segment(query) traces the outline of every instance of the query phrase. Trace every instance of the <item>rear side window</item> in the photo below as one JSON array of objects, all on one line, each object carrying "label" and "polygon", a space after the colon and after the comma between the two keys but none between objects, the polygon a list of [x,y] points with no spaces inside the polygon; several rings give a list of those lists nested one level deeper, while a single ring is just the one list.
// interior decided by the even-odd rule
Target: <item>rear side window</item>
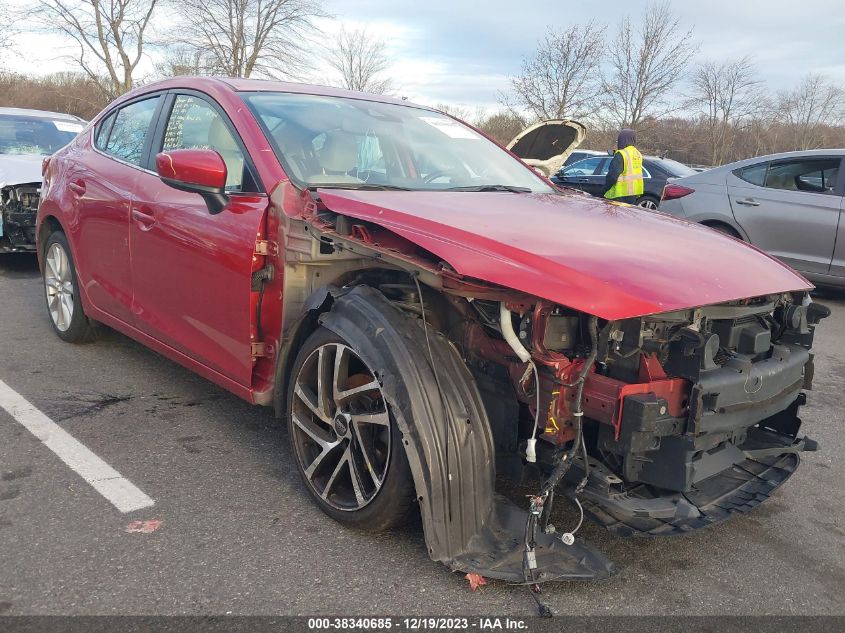
[{"label": "rear side window", "polygon": [[95,146],[99,149],[105,151],[109,136],[117,112],[112,112],[98,125],[95,138]]},{"label": "rear side window", "polygon": [[104,149],[107,153],[128,163],[140,166],[143,156],[143,151],[147,135],[160,97],[157,96],[130,104],[117,111]]},{"label": "rear side window", "polygon": [[836,182],[841,161],[839,158],[805,158],[774,163],[770,165],[766,175],[765,184],[767,188],[818,193],[833,193]]},{"label": "rear side window", "polygon": [[566,176],[580,176],[593,175],[600,166],[606,159],[601,157],[593,157],[576,162],[565,169],[564,174]]},{"label": "rear side window", "polygon": [[733,172],[740,179],[758,186],[764,186],[766,176],[766,172],[768,167],[768,163],[761,163],[739,169]]}]

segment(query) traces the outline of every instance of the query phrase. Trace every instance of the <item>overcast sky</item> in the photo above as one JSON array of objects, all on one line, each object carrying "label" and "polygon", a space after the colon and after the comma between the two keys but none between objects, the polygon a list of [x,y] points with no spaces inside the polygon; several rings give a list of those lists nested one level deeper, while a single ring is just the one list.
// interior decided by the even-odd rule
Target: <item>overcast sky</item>
[{"label": "overcast sky", "polygon": [[[561,29],[593,19],[608,25],[610,33],[624,13],[640,10],[647,4],[636,0],[567,1],[461,0],[446,2],[435,0],[410,3],[387,0],[332,0],[328,7],[340,20],[361,22],[391,36],[390,43],[401,66],[407,60],[422,72],[399,77],[414,98],[470,105],[496,103],[498,90],[507,88],[506,76],[518,72],[523,56],[530,55],[548,28]],[[752,55],[762,76],[773,90],[788,87],[810,71],[824,73],[845,86],[845,6],[841,0],[711,0],[696,2],[675,0],[671,5],[684,27],[691,28],[700,47],[699,58],[724,59]]]},{"label": "overcast sky", "polygon": [[[519,71],[522,58],[535,50],[537,42],[549,28],[561,29],[593,19],[608,25],[611,34],[620,16],[642,10],[646,3],[635,0],[603,0],[599,2],[560,0],[545,2],[510,0],[430,0],[410,2],[401,0],[325,0],[325,8],[338,20],[321,24],[329,38],[340,21],[355,26],[363,25],[387,42],[394,65],[392,72],[400,88],[399,92],[413,100],[429,104],[443,103],[468,107],[496,107],[499,91],[508,89],[507,76]],[[751,55],[771,90],[783,89],[796,83],[808,72],[823,73],[845,86],[845,7],[842,0],[768,0],[764,1],[716,0],[697,2],[675,0],[671,6],[685,28],[692,28],[700,48],[699,59],[727,59]],[[54,38],[21,35],[18,40],[22,58],[6,65],[26,71],[47,72],[68,66],[58,58]],[[318,70],[315,81],[325,79]]]}]

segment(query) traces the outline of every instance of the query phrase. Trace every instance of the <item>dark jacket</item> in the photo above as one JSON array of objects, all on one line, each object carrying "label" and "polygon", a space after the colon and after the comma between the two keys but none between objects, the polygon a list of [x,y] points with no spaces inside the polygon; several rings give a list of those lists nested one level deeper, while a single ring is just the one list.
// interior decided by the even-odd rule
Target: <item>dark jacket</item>
[{"label": "dark jacket", "polygon": [[618,152],[616,152],[612,160],[605,178],[604,193],[605,193],[611,189],[617,181],[619,177],[624,171],[624,160],[622,154]]},{"label": "dark jacket", "polygon": [[[605,184],[604,191],[605,193],[613,187],[624,170],[624,160],[621,154],[617,151],[614,156],[605,179]],[[617,148],[621,149],[631,145],[635,145],[636,141],[636,135],[634,130],[628,129],[622,129],[618,135]]]}]

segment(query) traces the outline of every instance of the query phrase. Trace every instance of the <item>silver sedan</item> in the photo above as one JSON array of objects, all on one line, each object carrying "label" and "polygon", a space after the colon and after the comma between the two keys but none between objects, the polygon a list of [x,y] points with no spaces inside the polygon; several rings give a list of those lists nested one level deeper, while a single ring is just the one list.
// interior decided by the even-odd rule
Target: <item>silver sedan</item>
[{"label": "silver sedan", "polygon": [[749,159],[725,165],[686,177],[670,179],[664,189],[660,211],[704,224],[750,243],[782,260],[817,284],[845,287],[845,223],[841,220],[845,211],[845,171],[842,167],[845,149],[781,153]]}]

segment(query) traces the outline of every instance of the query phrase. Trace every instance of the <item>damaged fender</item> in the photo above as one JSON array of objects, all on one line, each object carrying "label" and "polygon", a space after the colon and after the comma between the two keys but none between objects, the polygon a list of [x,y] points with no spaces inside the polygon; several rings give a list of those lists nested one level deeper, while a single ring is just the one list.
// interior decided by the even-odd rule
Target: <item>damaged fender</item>
[{"label": "damaged fender", "polygon": [[[495,494],[495,456],[491,429],[477,388],[457,349],[438,333],[428,330],[437,376],[433,373],[421,320],[409,318],[375,289],[361,285],[337,297],[330,311],[321,315],[320,323],[352,344],[368,338],[375,352],[362,359],[377,370],[386,397],[403,439],[420,505],[428,551],[432,559],[442,562],[452,569],[515,582],[526,582],[523,567],[524,539],[527,512]],[[570,579],[592,580],[608,577],[614,570],[610,563],[582,541],[568,546],[552,534],[538,535],[536,580],[542,581]]]}]

